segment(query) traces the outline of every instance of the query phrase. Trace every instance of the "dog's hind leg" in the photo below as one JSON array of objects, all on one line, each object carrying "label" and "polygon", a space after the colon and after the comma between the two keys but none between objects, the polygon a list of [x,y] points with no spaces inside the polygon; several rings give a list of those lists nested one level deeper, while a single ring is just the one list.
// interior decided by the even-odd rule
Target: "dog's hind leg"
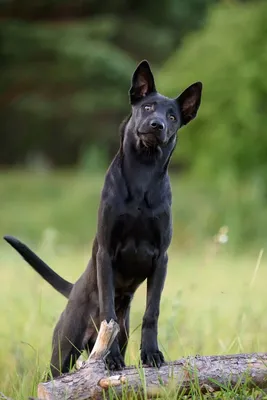
[{"label": "dog's hind leg", "polygon": [[[92,321],[94,321],[98,330],[99,328],[99,317],[98,294],[94,282],[94,270],[89,268],[88,268],[75,284],[72,291],[66,308],[62,314],[54,331],[53,340],[53,347],[51,361],[51,369],[53,377],[69,371],[85,348],[85,346],[95,329]],[[92,332],[88,338],[88,329]]]},{"label": "dog's hind leg", "polygon": [[52,354],[50,364],[51,372],[53,377],[57,377],[62,373],[68,372],[72,367],[81,354],[83,347],[83,340],[85,333],[87,325],[85,319],[82,317],[80,318],[76,316],[72,318],[68,315],[69,319],[65,314],[64,316],[65,312],[70,310],[65,310],[57,324],[54,331],[52,343]]}]

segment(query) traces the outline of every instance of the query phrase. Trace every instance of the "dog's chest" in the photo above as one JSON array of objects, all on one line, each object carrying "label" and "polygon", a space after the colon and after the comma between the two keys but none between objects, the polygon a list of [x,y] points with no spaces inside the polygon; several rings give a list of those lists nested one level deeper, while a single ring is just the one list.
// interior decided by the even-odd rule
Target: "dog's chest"
[{"label": "dog's chest", "polygon": [[153,260],[159,255],[160,239],[160,230],[158,224],[158,220],[152,217],[145,215],[141,211],[135,215],[128,213],[119,217],[116,222],[111,237],[111,248],[113,256],[113,264],[114,270],[124,277],[130,279],[135,278],[143,280],[150,274],[153,267]]},{"label": "dog's chest", "polygon": [[111,242],[112,250],[124,247],[127,248],[129,247],[129,251],[134,246],[136,250],[145,243],[149,244],[153,247],[157,247],[159,245],[161,232],[160,231],[160,216],[155,216],[151,213],[144,212],[141,208],[136,207],[136,210],[122,214],[117,218],[114,224],[111,237]]}]

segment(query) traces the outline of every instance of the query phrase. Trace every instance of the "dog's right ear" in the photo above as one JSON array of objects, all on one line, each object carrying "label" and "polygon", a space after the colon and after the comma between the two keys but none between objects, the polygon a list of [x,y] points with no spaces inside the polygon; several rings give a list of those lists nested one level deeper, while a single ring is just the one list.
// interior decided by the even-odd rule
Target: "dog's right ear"
[{"label": "dog's right ear", "polygon": [[132,80],[132,85],[129,92],[130,97],[130,101],[132,105],[139,101],[143,98],[151,93],[156,92],[156,86],[155,88],[154,78],[149,65],[148,61],[144,60],[138,66],[133,75]]}]

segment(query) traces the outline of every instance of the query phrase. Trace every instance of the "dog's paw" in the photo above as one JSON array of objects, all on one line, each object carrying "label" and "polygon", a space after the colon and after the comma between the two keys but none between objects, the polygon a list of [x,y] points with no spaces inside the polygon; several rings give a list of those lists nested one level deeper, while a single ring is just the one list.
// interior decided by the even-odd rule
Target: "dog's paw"
[{"label": "dog's paw", "polygon": [[150,350],[142,349],[141,352],[141,357],[142,363],[151,367],[156,367],[160,368],[164,363],[164,357],[162,353],[162,352],[157,349]]},{"label": "dog's paw", "polygon": [[125,366],[124,360],[120,352],[112,353],[108,354],[105,360],[106,368],[109,370],[122,370]]}]

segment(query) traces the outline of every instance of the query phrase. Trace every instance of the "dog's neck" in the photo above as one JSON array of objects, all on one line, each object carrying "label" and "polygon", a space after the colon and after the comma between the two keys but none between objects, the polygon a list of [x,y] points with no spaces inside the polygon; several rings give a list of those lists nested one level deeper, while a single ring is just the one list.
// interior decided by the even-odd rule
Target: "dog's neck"
[{"label": "dog's neck", "polygon": [[134,133],[129,131],[126,126],[124,137],[121,143],[120,153],[122,172],[127,183],[128,190],[131,195],[135,194],[139,198],[141,197],[151,189],[154,190],[155,186],[159,187],[161,183],[168,174],[168,166],[171,156],[176,144],[176,136],[171,139],[168,145],[159,149],[151,149],[151,152],[146,151],[150,149],[143,149],[138,146],[136,142],[136,137]]}]

